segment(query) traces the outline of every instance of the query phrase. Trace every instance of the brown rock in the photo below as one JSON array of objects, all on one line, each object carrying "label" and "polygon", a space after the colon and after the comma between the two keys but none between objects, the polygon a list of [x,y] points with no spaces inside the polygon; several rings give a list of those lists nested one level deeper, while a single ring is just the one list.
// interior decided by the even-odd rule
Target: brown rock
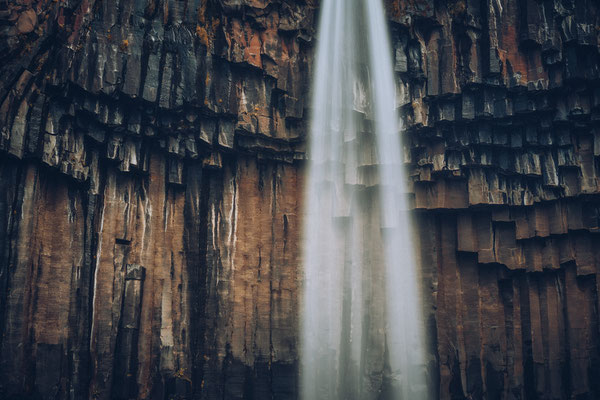
[{"label": "brown rock", "polygon": [[[301,280],[302,184],[310,111],[310,92],[318,1],[243,0],[179,2],[150,0],[140,12],[132,2],[106,0],[102,2],[10,2],[0,17],[0,75],[0,310],[0,398],[296,398]],[[599,388],[591,378],[599,375],[599,178],[597,170],[600,155],[597,24],[599,9],[593,1],[492,1],[386,0],[395,59],[409,194],[414,201],[425,319],[432,348],[427,367],[438,398],[600,398]],[[375,151],[365,142],[363,184],[376,184]]]},{"label": "brown rock", "polygon": [[24,34],[29,33],[33,31],[37,25],[37,17],[36,12],[32,9],[28,9],[20,14],[18,18],[16,23],[16,27],[19,33]]}]

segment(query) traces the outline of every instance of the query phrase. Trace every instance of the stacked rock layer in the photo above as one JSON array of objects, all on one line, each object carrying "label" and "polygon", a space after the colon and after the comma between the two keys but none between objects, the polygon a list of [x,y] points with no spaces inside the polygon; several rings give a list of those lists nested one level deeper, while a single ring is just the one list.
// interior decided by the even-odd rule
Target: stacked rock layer
[{"label": "stacked rock layer", "polygon": [[[0,0],[0,397],[126,399],[131,398],[278,399],[297,398],[299,310],[302,277],[301,250],[305,145],[310,114],[309,93],[319,5],[317,0]],[[426,312],[431,343],[431,377],[442,399],[477,398],[533,399],[592,398],[600,397],[600,296],[600,165],[600,7],[595,0],[410,0],[388,0],[398,94],[397,102],[405,121],[405,157],[416,216]]]}]

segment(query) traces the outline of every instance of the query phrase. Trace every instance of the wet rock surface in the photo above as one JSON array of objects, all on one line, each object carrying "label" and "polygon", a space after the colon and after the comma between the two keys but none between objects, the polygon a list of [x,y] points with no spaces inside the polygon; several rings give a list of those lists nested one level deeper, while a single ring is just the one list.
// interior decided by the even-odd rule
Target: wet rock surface
[{"label": "wet rock surface", "polygon": [[[300,254],[304,152],[310,111],[309,94],[318,1],[198,0],[19,0],[0,3],[0,397],[125,399],[130,398],[297,398],[298,308],[302,274]],[[390,1],[386,2],[391,25],[399,108],[405,122],[405,152],[420,241],[426,312],[433,346],[430,371],[441,398],[535,399],[594,398],[600,397],[599,228],[600,90],[598,48],[600,11],[595,0]]]}]

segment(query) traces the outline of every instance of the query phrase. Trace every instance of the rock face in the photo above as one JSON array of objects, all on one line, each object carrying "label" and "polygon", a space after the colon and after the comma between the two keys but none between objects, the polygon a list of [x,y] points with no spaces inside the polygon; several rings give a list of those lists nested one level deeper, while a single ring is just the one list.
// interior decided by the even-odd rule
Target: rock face
[{"label": "rock face", "polygon": [[[277,0],[21,0],[0,3],[0,392],[1,398],[116,398],[284,399],[297,397],[298,327],[302,274],[300,255],[304,150],[309,114],[309,92],[318,2]],[[593,0],[494,0],[478,1],[388,0],[387,7],[391,25],[399,105],[405,121],[405,152],[420,241],[424,296],[433,351],[430,372],[441,398],[533,399],[598,398],[600,367],[600,252],[600,167],[599,5]]]}]

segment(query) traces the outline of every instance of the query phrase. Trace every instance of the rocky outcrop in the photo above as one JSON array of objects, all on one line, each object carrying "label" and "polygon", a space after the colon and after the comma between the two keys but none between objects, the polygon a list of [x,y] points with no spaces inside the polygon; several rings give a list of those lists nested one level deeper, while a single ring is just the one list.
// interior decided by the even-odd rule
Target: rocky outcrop
[{"label": "rocky outcrop", "polygon": [[[597,112],[598,53],[597,6],[587,2],[458,2],[442,7],[391,8],[394,20],[411,24],[396,42],[396,69],[400,74],[403,109],[407,126],[407,148],[421,236],[425,297],[429,297],[431,329],[435,334],[440,398],[593,398],[598,396],[599,353],[598,296],[598,158]],[[417,23],[415,14],[439,24]]]},{"label": "rocky outcrop", "polygon": [[[37,0],[0,3],[0,386],[0,397],[23,396],[50,398],[293,398],[297,397],[298,319],[302,273],[300,255],[304,148],[309,114],[309,90],[318,6],[317,1],[253,0]],[[432,354],[430,371],[441,398],[598,398],[600,357],[598,228],[600,132],[598,122],[600,99],[598,45],[600,12],[593,0],[388,1],[400,109],[405,121],[405,151],[416,215]]]}]

